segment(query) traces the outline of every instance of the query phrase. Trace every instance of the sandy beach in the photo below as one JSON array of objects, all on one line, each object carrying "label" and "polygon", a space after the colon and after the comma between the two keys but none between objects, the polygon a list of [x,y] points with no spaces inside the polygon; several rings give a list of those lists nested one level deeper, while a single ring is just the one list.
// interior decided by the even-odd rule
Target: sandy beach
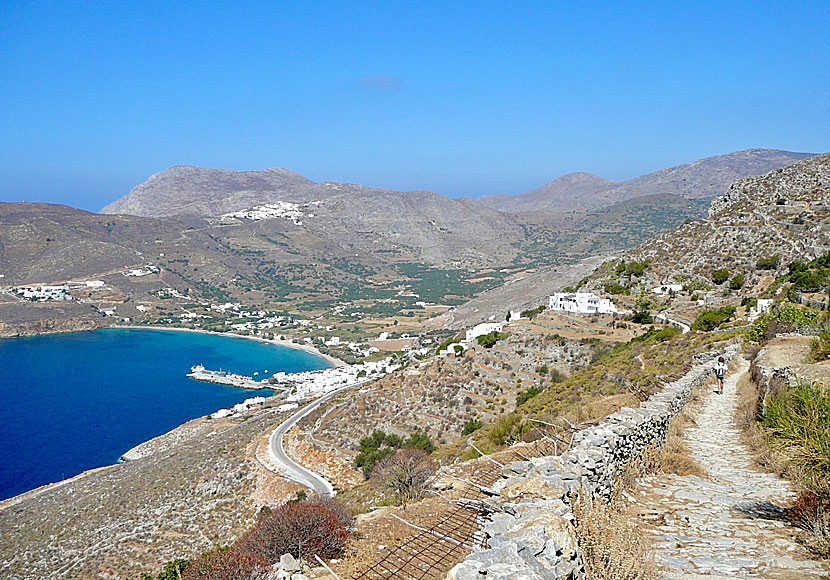
[{"label": "sandy beach", "polygon": [[273,339],[267,339],[256,336],[245,335],[229,332],[220,332],[177,327],[166,327],[150,325],[117,325],[109,328],[117,328],[162,330],[166,330],[180,332],[188,332],[246,339],[297,349],[313,354],[322,358],[335,367],[347,366],[347,363],[333,356],[322,353],[312,345],[296,343],[289,340]]}]

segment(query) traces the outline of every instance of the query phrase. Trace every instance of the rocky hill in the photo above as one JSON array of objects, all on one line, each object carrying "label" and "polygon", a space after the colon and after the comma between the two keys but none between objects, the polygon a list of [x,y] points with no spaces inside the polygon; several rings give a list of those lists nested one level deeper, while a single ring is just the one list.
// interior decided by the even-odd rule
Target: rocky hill
[{"label": "rocky hill", "polygon": [[609,181],[587,173],[571,173],[557,179],[540,188],[517,196],[493,195],[477,198],[481,203],[503,211],[520,212],[544,210],[558,212],[580,211],[609,206],[622,201],[655,194],[673,194],[688,198],[712,198],[724,193],[732,182],[740,178],[765,173],[811,156],[813,154],[767,149],[748,149],[727,154],[709,157],[690,163],[659,170],[627,181]]},{"label": "rocky hill", "polygon": [[[736,181],[725,194],[712,203],[707,218],[687,224],[657,236],[624,254],[626,261],[652,260],[648,271],[651,277],[666,281],[673,277],[700,277],[708,280],[713,270],[726,267],[731,274],[744,273],[749,283],[766,273],[783,272],[790,261],[797,260],[810,260],[830,250],[830,154],[822,154],[761,175]],[[779,256],[775,270],[758,270],[758,259]]]},{"label": "rocky hill", "polygon": [[179,215],[214,216],[263,204],[279,201],[312,201],[325,198],[326,188],[320,188],[314,193],[309,192],[316,184],[302,176],[289,170],[276,168],[257,171],[235,171],[182,165],[173,167],[152,176],[145,182],[137,186],[128,194],[103,208],[101,214],[125,214],[152,217]]},{"label": "rocky hill", "polygon": [[518,195],[498,194],[488,195],[478,198],[479,202],[503,211],[534,211],[548,209],[568,211],[564,208],[585,208],[584,200],[590,199],[597,193],[611,186],[614,182],[586,172],[573,172],[562,176],[538,188],[526,193]]}]

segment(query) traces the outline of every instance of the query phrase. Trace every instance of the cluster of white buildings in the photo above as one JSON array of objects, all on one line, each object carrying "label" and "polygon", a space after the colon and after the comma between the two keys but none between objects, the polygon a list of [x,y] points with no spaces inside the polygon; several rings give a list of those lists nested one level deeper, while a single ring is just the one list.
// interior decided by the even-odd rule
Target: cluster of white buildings
[{"label": "cluster of white buildings", "polygon": [[579,314],[617,314],[618,310],[611,300],[606,298],[602,298],[592,293],[573,292],[575,293],[555,293],[549,297],[548,310],[555,311]]},{"label": "cluster of white buildings", "polygon": [[59,301],[72,300],[69,291],[69,287],[65,285],[40,285],[42,286],[21,287],[16,290],[16,294],[27,300],[40,302],[51,301]]},{"label": "cluster of white buildings", "polygon": [[400,365],[395,364],[392,358],[387,358],[379,361],[367,362],[315,371],[308,371],[296,373],[276,373],[271,378],[276,387],[289,388],[289,393],[285,400],[289,401],[300,401],[313,396],[319,396],[345,386],[381,377],[400,368]]},{"label": "cluster of white buildings", "polygon": [[[211,418],[218,419],[230,416],[239,413],[247,412],[252,406],[263,403],[268,400],[264,397],[258,396],[256,397],[249,398],[235,405],[229,409],[221,409],[211,414]],[[284,405],[280,407],[285,407],[297,408],[296,403],[292,407],[289,405]]]},{"label": "cluster of white buildings", "polygon": [[250,209],[227,213],[219,216],[220,221],[226,222],[235,219],[245,219],[253,221],[259,221],[271,219],[284,219],[292,221],[297,225],[302,225],[302,217],[314,217],[313,213],[304,213],[299,204],[283,201],[278,201],[274,203],[257,206]]},{"label": "cluster of white buildings", "polygon": [[159,268],[152,264],[147,264],[144,269],[141,268],[129,269],[122,273],[127,277],[142,277],[150,274],[154,274],[159,272]]}]

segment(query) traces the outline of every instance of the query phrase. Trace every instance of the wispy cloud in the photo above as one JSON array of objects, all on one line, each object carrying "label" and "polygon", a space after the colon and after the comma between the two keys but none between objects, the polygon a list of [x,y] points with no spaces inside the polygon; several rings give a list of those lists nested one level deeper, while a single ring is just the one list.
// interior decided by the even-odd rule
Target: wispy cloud
[{"label": "wispy cloud", "polygon": [[383,74],[381,75],[363,75],[357,82],[357,86],[378,90],[397,90],[403,87],[402,79],[398,76],[393,74]]}]

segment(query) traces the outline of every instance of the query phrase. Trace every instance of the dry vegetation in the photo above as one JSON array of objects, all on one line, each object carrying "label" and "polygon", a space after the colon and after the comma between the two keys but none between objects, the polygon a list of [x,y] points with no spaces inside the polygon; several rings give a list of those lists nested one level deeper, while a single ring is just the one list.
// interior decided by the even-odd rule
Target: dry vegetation
[{"label": "dry vegetation", "polygon": [[695,417],[703,402],[702,389],[710,388],[708,384],[695,389],[690,399],[686,404],[681,412],[674,416],[670,422],[666,441],[660,454],[660,468],[665,473],[675,474],[680,476],[693,475],[703,478],[707,476],[705,469],[692,457],[691,452],[685,440],[686,429],[696,424]]},{"label": "dry vegetation", "polygon": [[695,354],[713,350],[733,337],[733,333],[693,333],[678,335],[672,332],[656,331],[615,346],[597,344],[597,355],[589,366],[560,382],[552,384],[511,413],[507,414],[476,433],[477,445],[485,450],[491,450],[518,440],[532,440],[538,437],[537,420],[558,426],[559,436],[567,437],[571,425],[590,424],[625,406],[635,406],[660,389],[665,384],[682,376],[692,365]]},{"label": "dry vegetation", "polygon": [[739,410],[738,421],[744,432],[746,441],[756,453],[759,465],[790,480],[797,491],[797,497],[785,513],[788,520],[802,530],[799,539],[817,556],[830,559],[830,391],[825,385],[800,379],[793,384],[783,377],[775,377],[765,383],[756,359],[751,368],[750,377],[739,383]]},{"label": "dry vegetation", "polygon": [[625,494],[635,489],[637,479],[648,473],[654,472],[660,463],[659,453],[654,448],[646,451],[640,460],[630,463],[618,476],[613,497],[608,504],[581,494],[573,506],[576,534],[585,562],[587,580],[657,580],[658,571],[651,542],[639,528],[640,522],[627,513],[624,500]]}]

